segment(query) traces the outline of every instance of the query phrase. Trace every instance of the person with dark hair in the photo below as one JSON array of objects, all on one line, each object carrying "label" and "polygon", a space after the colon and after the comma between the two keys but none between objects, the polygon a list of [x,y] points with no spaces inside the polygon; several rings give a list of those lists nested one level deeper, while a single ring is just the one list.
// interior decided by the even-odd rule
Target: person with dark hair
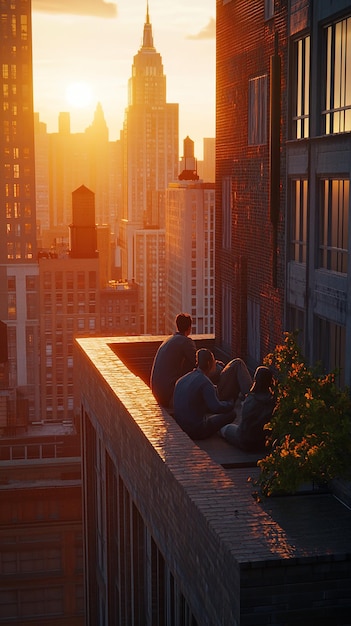
[{"label": "person with dark hair", "polygon": [[193,369],[194,369],[196,361],[196,347],[194,341],[189,337],[192,327],[192,317],[187,313],[179,313],[176,317],[175,321],[177,330],[174,335],[167,338],[159,347],[157,351],[153,362],[150,379],[150,386],[153,393],[158,402],[163,406],[167,408],[171,408],[175,382],[182,376]]},{"label": "person with dark hair", "polygon": [[250,452],[259,452],[265,449],[266,439],[264,429],[265,424],[270,421],[274,409],[275,403],[274,397],[271,388],[273,377],[271,370],[265,366],[261,366],[256,369],[252,386],[248,394],[242,404],[241,417],[239,424],[232,423],[221,428],[221,434],[228,442],[245,451]]},{"label": "person with dark hair", "polygon": [[234,406],[231,401],[219,401],[216,387],[208,377],[215,372],[216,362],[213,352],[203,347],[196,352],[196,368],[182,377],[176,382],[173,399],[174,417],[181,428],[193,439],[204,439],[209,437],[225,425],[233,421],[235,417]]}]

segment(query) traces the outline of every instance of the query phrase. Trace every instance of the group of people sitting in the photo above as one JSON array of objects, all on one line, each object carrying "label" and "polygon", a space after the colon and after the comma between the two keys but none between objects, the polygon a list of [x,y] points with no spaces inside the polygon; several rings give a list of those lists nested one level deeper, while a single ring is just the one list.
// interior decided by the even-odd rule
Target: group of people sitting
[{"label": "group of people sitting", "polygon": [[[170,411],[181,428],[193,439],[205,439],[218,431],[230,443],[248,452],[258,452],[265,448],[264,425],[270,420],[274,407],[274,398],[271,388],[273,377],[270,369],[264,366],[257,367],[253,379],[243,359],[235,358],[227,364],[217,361],[211,351],[205,348],[197,350],[194,342],[190,337],[192,326],[191,316],[186,313],[179,313],[176,318],[177,331],[160,345],[153,363],[150,380],[150,387],[157,401]],[[237,424],[235,406],[238,397],[242,400],[240,420]]]}]

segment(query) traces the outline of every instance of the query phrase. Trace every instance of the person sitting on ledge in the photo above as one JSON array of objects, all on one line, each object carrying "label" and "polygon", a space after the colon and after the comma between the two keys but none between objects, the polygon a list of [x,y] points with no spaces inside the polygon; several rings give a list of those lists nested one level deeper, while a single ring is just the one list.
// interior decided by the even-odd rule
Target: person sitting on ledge
[{"label": "person sitting on ledge", "polygon": [[275,404],[274,397],[271,388],[273,377],[272,372],[266,366],[261,366],[256,369],[252,386],[249,393],[246,397],[242,404],[241,419],[238,425],[234,423],[226,425],[220,429],[221,434],[228,442],[241,449],[247,452],[260,452],[264,450],[266,441],[264,429],[265,424],[270,421]]},{"label": "person sitting on ledge", "polygon": [[213,352],[203,347],[196,352],[196,368],[182,377],[176,382],[173,399],[174,417],[179,426],[193,439],[204,439],[209,437],[225,425],[233,421],[235,417],[233,401],[219,401],[216,387],[208,377],[215,372],[216,362]]},{"label": "person sitting on ledge", "polygon": [[220,370],[220,362],[217,362],[217,368],[216,379],[212,381],[217,384],[218,396],[220,400],[231,400],[235,403],[239,397],[243,400],[250,390],[253,382],[252,377],[244,361],[240,358],[235,358],[230,361]]},{"label": "person sitting on ledge", "polygon": [[179,313],[176,317],[176,323],[177,331],[160,345],[156,353],[151,370],[150,385],[152,391],[157,401],[163,406],[167,408],[171,408],[174,386],[178,378],[189,372],[195,367],[196,359],[196,347],[194,341],[189,337],[192,327],[192,317],[187,313]]}]

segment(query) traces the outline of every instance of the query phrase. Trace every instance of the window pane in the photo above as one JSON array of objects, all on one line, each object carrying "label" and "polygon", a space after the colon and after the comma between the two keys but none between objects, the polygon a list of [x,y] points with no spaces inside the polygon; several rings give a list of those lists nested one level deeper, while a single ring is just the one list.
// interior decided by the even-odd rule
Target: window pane
[{"label": "window pane", "polygon": [[307,215],[308,207],[307,203],[308,197],[308,181],[304,180],[296,180],[292,182],[291,220],[291,259],[302,263],[306,263],[307,235]]},{"label": "window pane", "polygon": [[309,36],[296,42],[294,51],[295,59],[295,66],[296,90],[294,106],[293,125],[293,137],[299,139],[309,136],[309,117],[310,113],[309,106],[310,74],[310,38]]},{"label": "window pane", "polygon": [[325,106],[323,113],[324,117],[324,125],[326,134],[333,133],[346,132],[351,130],[351,88],[350,84],[351,74],[351,17],[341,21],[327,27],[325,33],[326,75]]},{"label": "window pane", "polygon": [[267,75],[263,75],[250,80],[249,85],[248,103],[249,107],[248,116],[248,145],[261,145],[267,143]]},{"label": "window pane", "polygon": [[323,180],[321,191],[322,196],[321,201],[320,230],[320,253],[319,266],[331,270],[343,273],[347,273],[348,250],[348,222],[349,200],[349,180]]}]

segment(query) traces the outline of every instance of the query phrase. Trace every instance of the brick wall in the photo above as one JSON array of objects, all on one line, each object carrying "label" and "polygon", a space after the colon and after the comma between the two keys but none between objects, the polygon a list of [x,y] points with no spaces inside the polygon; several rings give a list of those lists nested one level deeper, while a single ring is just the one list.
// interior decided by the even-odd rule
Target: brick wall
[{"label": "brick wall", "polygon": [[[227,3],[217,2],[217,40],[216,176],[216,341],[221,344],[221,293],[223,281],[231,285],[233,298],[233,335],[231,354],[251,361],[255,355],[248,354],[248,333],[252,332],[251,323],[247,321],[249,301],[259,308],[259,326],[256,330],[257,351],[261,360],[281,338],[283,315],[283,301],[285,274],[284,208],[285,204],[285,152],[283,148],[286,136],[287,15],[285,2],[275,3],[275,17],[268,21],[264,21],[264,2],[257,0],[251,2],[241,1]],[[281,151],[280,174],[280,208],[276,236],[270,220],[270,189],[269,116],[270,57],[274,54],[276,33],[278,37],[278,51],[281,61]],[[248,145],[248,96],[250,79],[267,74],[267,141],[259,145]],[[223,175],[232,178],[232,243],[229,251],[222,248],[222,205],[221,188]]]}]

